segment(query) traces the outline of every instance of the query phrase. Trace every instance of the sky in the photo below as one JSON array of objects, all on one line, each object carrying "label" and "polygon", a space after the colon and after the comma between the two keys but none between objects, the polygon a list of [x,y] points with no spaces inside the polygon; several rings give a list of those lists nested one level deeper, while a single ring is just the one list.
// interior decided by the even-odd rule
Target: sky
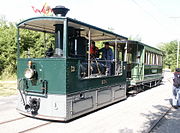
[{"label": "sky", "polygon": [[67,16],[104,29],[112,29],[116,33],[126,37],[136,38],[134,39],[140,38],[143,43],[153,46],[157,47],[161,43],[169,42],[178,39],[180,40],[180,0],[1,0],[0,17],[4,16],[6,20],[13,22],[20,22],[20,21],[31,17],[40,16],[40,14],[33,12],[32,6],[42,10],[43,5],[46,3],[52,8],[58,5],[62,5],[70,9]]}]

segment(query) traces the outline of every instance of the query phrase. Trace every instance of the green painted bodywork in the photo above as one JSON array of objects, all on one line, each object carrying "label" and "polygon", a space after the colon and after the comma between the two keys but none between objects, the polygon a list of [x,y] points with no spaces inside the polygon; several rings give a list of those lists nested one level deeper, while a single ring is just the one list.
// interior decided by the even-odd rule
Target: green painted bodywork
[{"label": "green painted bodywork", "polygon": [[[18,30],[18,37],[20,33],[19,28],[45,32],[50,33],[57,34],[55,28],[55,24],[64,24],[63,33],[63,56],[59,56],[51,58],[33,58],[21,59],[20,56],[19,43],[19,39],[17,38],[18,45],[18,49],[17,53],[18,57],[17,73],[19,84],[18,88],[26,91],[33,92],[37,92],[42,93],[43,83],[47,83],[47,94],[70,94],[87,90],[95,89],[103,87],[115,85],[126,84],[126,71],[125,67],[126,63],[123,64],[123,74],[120,76],[105,76],[97,78],[90,78],[82,79],[80,76],[80,61],[81,59],[69,57],[69,45],[68,38],[70,34],[68,28],[71,27],[78,28],[82,28],[87,30],[91,29],[94,34],[98,34],[103,33],[103,37],[110,38],[128,39],[127,38],[106,30],[101,29],[97,27],[81,22],[74,19],[63,17],[34,17],[36,18],[31,18],[23,21],[17,24]],[[25,78],[24,73],[28,66],[28,61],[32,61],[33,63],[32,69],[36,71],[37,77],[30,79]]]},{"label": "green painted bodywork", "polygon": [[[67,59],[67,92],[68,94],[76,92],[88,90],[92,89],[99,88],[107,86],[111,86],[115,85],[126,84],[126,70],[123,70],[123,74],[120,76],[107,76],[95,78],[90,78],[82,79],[79,75],[79,67],[80,63],[78,59]],[[73,72],[71,72],[71,67],[75,67],[75,71]],[[126,63],[124,63],[123,66],[126,66]],[[106,81],[105,82],[105,83],[102,82]]]},{"label": "green painted bodywork", "polygon": [[162,66],[154,65],[145,65],[144,72],[144,80],[155,79],[157,79],[160,78],[158,79],[162,78]]},{"label": "green painted bodywork", "polygon": [[[145,63],[144,68],[144,78],[145,82],[147,80],[159,79],[162,79],[162,72],[163,66],[161,65],[146,65]],[[144,51],[148,51],[161,55],[163,54],[162,51],[161,51],[158,49],[145,45],[144,47]],[[145,54],[144,55],[145,57]]]},{"label": "green painted bodywork", "polygon": [[[24,79],[27,81],[28,91],[41,91],[42,85],[41,80],[46,80],[48,83],[48,93],[51,94],[66,94],[66,60],[62,58],[48,58],[36,59],[32,58],[34,59],[18,59],[17,71],[18,79],[18,80],[22,79]],[[28,68],[28,64],[27,66],[29,60],[33,62],[33,67],[36,71],[38,75],[37,79],[33,80],[29,80],[25,78],[24,73],[27,68]],[[20,83],[23,84],[24,81],[22,80],[21,81]],[[20,89],[24,89],[22,86]]]},{"label": "green painted bodywork", "polygon": [[[132,51],[132,55],[131,72],[131,79],[129,85],[135,85],[141,83],[143,83],[149,81],[162,79],[162,66],[158,65],[146,65],[144,64],[145,56],[145,51],[148,51],[162,55],[162,51],[159,50],[150,46],[143,44],[139,42],[133,41],[130,42],[133,43],[134,46]],[[138,62],[137,60],[137,51],[141,52],[140,53],[140,57]]]},{"label": "green painted bodywork", "polygon": [[[17,70],[18,80],[22,79],[26,79],[28,88],[27,89],[22,87],[23,82],[25,81],[21,80],[20,84],[21,84],[19,89],[26,89],[27,91],[36,92],[41,92],[42,85],[41,80],[46,80],[48,83],[48,94],[70,94],[87,90],[95,89],[96,88],[100,88],[108,86],[118,85],[122,84],[125,85],[126,83],[126,70],[124,70],[122,75],[120,76],[114,76],[104,77],[94,78],[82,79],[79,75],[79,59],[73,59],[53,58],[44,58],[40,59],[18,59],[18,63]],[[28,61],[32,61],[33,63],[33,67],[36,71],[38,74],[38,78],[34,80],[29,80],[25,78],[24,73],[25,71],[28,67]],[[72,67],[75,68],[72,72]],[[126,63],[124,63],[125,67]]]}]

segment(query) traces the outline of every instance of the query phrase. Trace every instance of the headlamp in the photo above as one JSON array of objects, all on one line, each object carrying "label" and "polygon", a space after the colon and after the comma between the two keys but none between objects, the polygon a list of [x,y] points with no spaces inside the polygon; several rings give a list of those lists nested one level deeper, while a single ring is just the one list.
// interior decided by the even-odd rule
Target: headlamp
[{"label": "headlamp", "polygon": [[34,70],[30,68],[27,68],[24,73],[24,76],[29,79],[31,79],[34,75]]}]

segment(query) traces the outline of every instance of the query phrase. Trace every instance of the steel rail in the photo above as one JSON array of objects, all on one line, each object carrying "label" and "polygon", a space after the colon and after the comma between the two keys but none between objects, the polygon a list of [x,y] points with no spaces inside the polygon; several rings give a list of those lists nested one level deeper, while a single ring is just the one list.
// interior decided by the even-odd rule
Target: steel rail
[{"label": "steel rail", "polygon": [[166,112],[163,113],[160,117],[160,118],[155,121],[147,131],[144,132],[148,133],[151,133],[153,130],[161,121],[169,112],[172,108],[173,107],[169,107]]},{"label": "steel rail", "polygon": [[51,121],[49,122],[47,122],[43,124],[41,124],[37,126],[32,127],[28,129],[18,132],[19,133],[23,133],[36,129],[47,125],[53,123]]},{"label": "steel rail", "polygon": [[4,124],[15,121],[26,118],[28,117],[24,116],[22,117],[21,117],[9,120],[1,122],[0,121],[0,125]]}]

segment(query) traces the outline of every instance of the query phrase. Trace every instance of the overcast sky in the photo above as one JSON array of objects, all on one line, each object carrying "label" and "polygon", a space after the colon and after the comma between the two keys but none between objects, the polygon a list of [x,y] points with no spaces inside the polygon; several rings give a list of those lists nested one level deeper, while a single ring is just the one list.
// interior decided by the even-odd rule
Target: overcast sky
[{"label": "overcast sky", "polygon": [[167,42],[172,40],[179,39],[180,41],[180,0],[1,0],[0,16],[4,15],[8,21],[19,22],[19,20],[25,19],[39,15],[34,13],[31,6],[35,6],[36,8],[41,9],[45,2],[46,3],[53,8],[57,5],[63,5],[71,10],[67,14],[68,17],[75,18],[86,23],[94,25],[104,29],[112,28],[113,32],[117,33],[126,37],[130,37],[131,36],[135,38],[137,36],[141,38],[142,42],[152,46],[156,46],[162,42]]}]

